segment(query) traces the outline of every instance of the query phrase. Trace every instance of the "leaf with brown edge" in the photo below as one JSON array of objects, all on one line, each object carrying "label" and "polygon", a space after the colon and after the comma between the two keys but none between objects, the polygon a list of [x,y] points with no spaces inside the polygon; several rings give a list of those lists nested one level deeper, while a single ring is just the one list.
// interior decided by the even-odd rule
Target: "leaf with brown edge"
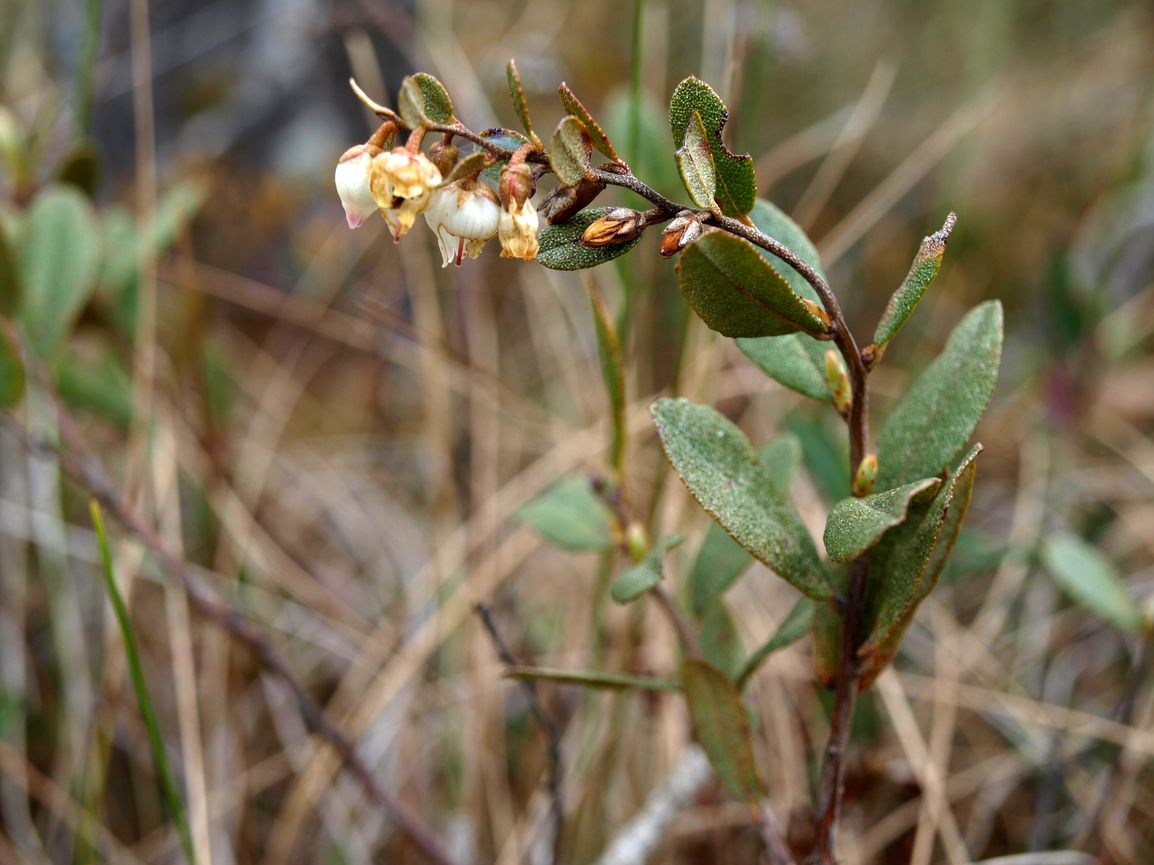
[{"label": "leaf with brown edge", "polygon": [[908,521],[886,534],[871,554],[869,578],[872,628],[869,637],[857,652],[862,663],[858,689],[866,690],[897,653],[901,640],[920,606],[933,590],[952,551],[971,498],[981,445],[975,445],[944,482],[933,499],[922,505],[911,506]]},{"label": "leaf with brown edge", "polygon": [[559,88],[559,95],[562,103],[568,113],[578,118],[585,126],[592,140],[592,145],[600,152],[615,162],[623,164],[616,151],[605,132],[571,90],[563,81]]},{"label": "leaf with brown edge", "polygon": [[574,185],[585,179],[590,166],[590,159],[592,146],[591,137],[585,125],[577,117],[567,116],[560,121],[550,140],[549,149],[550,168],[561,182],[566,185]]},{"label": "leaf with brown edge", "polygon": [[956,215],[951,211],[940,230],[924,238],[908,273],[903,282],[891,297],[875,331],[874,344],[881,350],[902,328],[918,304],[940,269],[948,240],[956,222]]},{"label": "leaf with brown edge", "polygon": [[690,658],[682,663],[682,686],[685,693],[694,732],[726,790],[736,799],[756,805],[766,794],[766,788],[758,772],[754,755],[750,722],[745,704],[735,686],[725,674],[705,661]]},{"label": "leaf with brown edge", "polygon": [[508,62],[506,72],[507,82],[514,109],[525,131],[534,142],[539,144],[540,140],[533,129],[524,89],[516,66],[515,59],[511,58]]}]

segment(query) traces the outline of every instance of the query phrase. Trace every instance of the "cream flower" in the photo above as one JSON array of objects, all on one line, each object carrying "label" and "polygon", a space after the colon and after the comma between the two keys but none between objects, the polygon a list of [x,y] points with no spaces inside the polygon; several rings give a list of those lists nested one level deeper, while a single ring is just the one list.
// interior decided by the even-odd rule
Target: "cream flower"
[{"label": "cream flower", "polygon": [[351,148],[342,155],[335,170],[335,183],[350,229],[358,228],[377,208],[369,183],[370,166],[374,157],[381,153],[381,149],[365,143]]},{"label": "cream flower", "polygon": [[495,193],[480,181],[460,181],[434,191],[428,206],[424,212],[426,221],[437,237],[444,268],[453,263],[459,266],[465,256],[476,259],[480,254],[485,241],[497,234],[501,211]]},{"label": "cream flower", "polygon": [[372,196],[397,240],[411,228],[416,219],[429,205],[432,192],[441,181],[441,173],[423,153],[412,153],[402,146],[388,152],[380,153],[373,158],[369,170],[369,187]]},{"label": "cream flower", "polygon": [[536,257],[538,250],[537,232],[539,225],[539,219],[532,202],[526,199],[523,205],[519,207],[511,200],[508,207],[501,210],[498,227],[498,234],[501,246],[501,257],[513,257],[531,261]]}]

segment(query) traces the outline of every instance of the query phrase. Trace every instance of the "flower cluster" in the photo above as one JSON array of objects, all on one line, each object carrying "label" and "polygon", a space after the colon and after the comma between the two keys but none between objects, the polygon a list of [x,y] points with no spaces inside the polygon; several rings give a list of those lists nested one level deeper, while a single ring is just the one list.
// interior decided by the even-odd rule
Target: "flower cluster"
[{"label": "flower cluster", "polygon": [[449,174],[456,156],[455,151],[447,158],[445,149],[433,153],[441,167],[419,150],[401,146],[386,151],[373,143],[376,136],[367,143],[352,147],[342,155],[335,170],[335,183],[350,228],[358,228],[375,210],[379,210],[397,241],[406,234],[421,214],[437,238],[444,266],[479,256],[486,241],[497,235],[503,256],[532,260],[537,256],[538,216],[530,199],[534,188],[528,166],[511,161],[501,172],[500,194],[482,181],[479,171],[447,183],[442,172]]}]

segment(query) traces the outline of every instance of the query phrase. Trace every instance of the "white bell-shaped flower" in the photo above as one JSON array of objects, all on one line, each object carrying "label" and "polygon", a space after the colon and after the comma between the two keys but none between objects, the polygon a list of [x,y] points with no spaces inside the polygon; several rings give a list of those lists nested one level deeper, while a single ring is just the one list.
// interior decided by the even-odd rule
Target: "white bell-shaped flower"
[{"label": "white bell-shaped flower", "polygon": [[342,155],[335,170],[335,184],[351,230],[358,227],[379,208],[370,189],[370,168],[373,158],[382,152],[379,148],[366,144],[362,144],[351,148]]},{"label": "white bell-shaped flower", "polygon": [[426,221],[437,237],[445,268],[452,262],[459,266],[465,256],[476,259],[480,254],[485,241],[497,234],[501,211],[496,195],[490,188],[478,181],[460,181],[434,191],[429,204],[424,213]]}]

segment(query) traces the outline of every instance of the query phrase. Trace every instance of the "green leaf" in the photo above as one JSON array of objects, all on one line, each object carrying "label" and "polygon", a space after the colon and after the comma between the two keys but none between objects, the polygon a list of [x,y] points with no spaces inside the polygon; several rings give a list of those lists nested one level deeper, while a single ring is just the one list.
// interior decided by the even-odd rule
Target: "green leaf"
[{"label": "green leaf", "polygon": [[414,130],[420,127],[430,125],[452,125],[457,123],[452,102],[444,86],[433,76],[427,73],[419,73],[404,78],[398,96],[398,109],[402,120],[406,127]]},{"label": "green leaf", "polygon": [[847,562],[856,558],[876,543],[887,530],[904,522],[910,502],[921,502],[932,498],[942,483],[939,478],[927,478],[887,491],[859,498],[851,497],[840,500],[829,514],[824,534],[824,541],[829,558],[836,562]]},{"label": "green leaf", "polygon": [[583,123],[575,117],[567,116],[561,120],[551,138],[549,148],[549,156],[550,166],[560,182],[567,185],[573,185],[584,179],[589,168],[589,163],[592,147],[590,135]]},{"label": "green leaf", "polygon": [[513,102],[514,109],[523,127],[532,139],[536,140],[536,135],[533,129],[524,89],[514,59],[509,59],[506,71],[508,88]]},{"label": "green leaf", "polygon": [[617,471],[622,470],[627,434],[625,412],[625,372],[623,355],[615,324],[604,300],[590,280],[588,290],[594,317],[602,375],[609,396],[613,434],[610,458],[610,464]]},{"label": "green leaf", "polygon": [[186,861],[193,865],[197,861],[184,805],[170,765],[158,719],[145,678],[138,645],[129,614],[115,577],[114,566],[100,506],[93,498],[90,502],[90,511],[100,550],[106,588],[122,638],[131,681],[142,720],[147,733],[154,766],[164,802],[176,825]]},{"label": "green leaf", "polygon": [[24,238],[19,261],[24,292],[21,311],[26,333],[32,345],[43,358],[51,358],[60,347],[90,296],[98,270],[100,253],[98,224],[90,203],[73,187],[49,187],[38,195],[28,212]]},{"label": "green leaf", "polygon": [[26,377],[24,365],[20,352],[19,343],[12,323],[6,319],[0,319],[0,409],[9,409],[19,403],[25,393]]},{"label": "green leaf", "polygon": [[671,464],[699,503],[748,551],[805,594],[821,600],[830,597],[832,592],[810,535],[783,491],[779,490],[741,430],[711,408],[680,399],[659,398],[651,407],[662,443]]},{"label": "green leaf", "polygon": [[612,515],[605,503],[595,494],[587,477],[574,475],[560,481],[520,508],[515,515],[517,520],[535,529],[548,541],[558,546],[575,551],[601,551],[609,548],[611,544],[610,528]]},{"label": "green leaf", "polygon": [[815,604],[813,600],[802,596],[796,603],[767,642],[762,645],[749,657],[741,668],[736,678],[736,684],[739,690],[743,690],[748,681],[765,660],[774,653],[798,641],[810,631],[815,613]]},{"label": "green leaf", "polygon": [[[515,151],[525,144],[531,143],[527,137],[515,131],[499,128],[494,128],[481,131],[480,136],[489,142],[506,150]],[[483,175],[496,183],[500,181],[500,173],[503,167],[509,160],[501,159],[484,170]],[[488,151],[477,145],[474,153],[481,152],[487,155]]]},{"label": "green leaf", "polygon": [[879,348],[884,347],[899,331],[908,319],[939,271],[948,239],[956,221],[956,215],[951,212],[940,230],[924,238],[909,272],[902,284],[891,297],[875,331],[874,342]]},{"label": "green leaf", "polygon": [[896,653],[901,638],[911,622],[917,609],[933,589],[954,545],[971,497],[981,445],[975,445],[943,483],[930,501],[910,506],[908,518],[902,525],[887,532],[871,553],[869,576],[872,629],[869,637],[858,651],[864,661],[861,682],[862,689],[867,688]]},{"label": "green leaf", "polygon": [[992,395],[997,378],[1002,346],[1002,307],[998,301],[990,301],[973,308],[955,328],[943,351],[911,386],[883,423],[877,441],[879,468],[877,482],[878,488],[887,489],[921,478],[938,474],[959,452],[971,436]]},{"label": "green leaf", "polygon": [[713,203],[716,187],[716,170],[705,128],[700,115],[697,111],[693,111],[687,126],[684,142],[681,148],[674,154],[683,183],[693,202],[700,208],[709,208]]},{"label": "green leaf", "polygon": [[616,691],[632,689],[667,692],[676,692],[681,690],[680,683],[667,680],[590,670],[571,670],[535,667],[512,667],[505,671],[504,676],[517,680],[543,680],[595,689]]},{"label": "green leaf", "polygon": [[752,157],[748,154],[736,155],[729,151],[722,141],[721,133],[729,115],[725,104],[709,85],[692,76],[678,84],[671,98],[669,117],[674,147],[681,147],[686,138],[691,116],[695,111],[700,114],[716,167],[716,201],[726,215],[740,217],[750,212],[756,200],[756,176]]},{"label": "green leaf", "polygon": [[758,773],[753,751],[751,727],[746,707],[733,683],[719,670],[704,661],[689,659],[682,663],[682,682],[694,731],[724,787],[736,799],[756,805],[766,796],[766,788]]},{"label": "green leaf", "polygon": [[545,226],[538,236],[539,249],[536,261],[548,268],[558,270],[578,270],[597,266],[620,256],[629,251],[640,239],[642,235],[623,244],[598,247],[586,247],[581,244],[581,239],[587,227],[616,208],[599,207],[585,209],[566,222]]},{"label": "green leaf", "polygon": [[[647,93],[641,92],[637,120],[641,131],[637,152],[629,154],[629,162],[636,176],[644,179],[653,189],[674,200],[681,194],[682,185],[675,161],[670,159],[665,137],[668,124],[665,108]],[[604,128],[611,137],[622,141],[629,137],[633,115],[633,103],[629,87],[617,87],[609,94],[602,113],[605,119]],[[634,202],[623,202],[628,206],[642,209],[651,205],[635,193],[626,193],[634,198]]]},{"label": "green leaf", "polygon": [[[691,607],[695,617],[702,617],[713,599],[721,595],[746,571],[753,560],[749,553],[732,538],[717,522],[710,524],[693,565],[688,581]],[[783,493],[788,490],[800,458],[800,444],[793,434],[785,434],[770,441],[760,449],[758,456],[768,476]]]},{"label": "green leaf", "polygon": [[705,660],[723,672],[732,680],[738,674],[744,659],[744,649],[734,621],[723,599],[717,597],[710,603],[701,618],[700,639],[702,654]]},{"label": "green leaf", "polygon": [[610,597],[615,603],[623,605],[637,600],[659,584],[663,577],[663,565],[666,552],[671,548],[680,544],[685,539],[680,534],[662,538],[655,543],[643,560],[621,573],[613,582],[610,588]]},{"label": "green leaf", "polygon": [[[831,401],[825,377],[825,353],[828,348],[837,348],[827,341],[818,341],[804,334],[798,333],[786,336],[736,340],[738,347],[768,375],[790,389],[819,400]],[[786,214],[770,202],[758,198],[749,216],[759,230],[787,246],[825,278],[818,252],[804,231]],[[767,261],[785,279],[796,294],[814,302],[820,302],[817,294],[801,275],[765,250],[757,249]]]},{"label": "green leaf", "polygon": [[465,177],[474,176],[480,173],[487,165],[489,161],[489,154],[483,150],[477,150],[460,159],[453,167],[448,176],[443,179],[440,186],[445,186]]},{"label": "green leaf", "polygon": [[1128,592],[1124,578],[1112,564],[1092,545],[1072,534],[1057,534],[1044,539],[1040,547],[1041,561],[1046,569],[1065,592],[1079,605],[1126,633],[1137,634],[1143,630],[1143,618],[1141,610]]},{"label": "green leaf", "polygon": [[133,393],[131,376],[119,359],[110,351],[104,350],[99,355],[80,357],[78,353],[66,352],[59,360],[55,371],[57,389],[61,397],[69,406],[91,412],[112,422],[127,432],[132,420],[133,410]]},{"label": "green leaf", "polygon": [[782,335],[802,330],[814,333],[828,333],[828,325],[810,309],[781,276],[748,241],[722,231],[710,230],[682,251],[678,265],[679,283],[683,295],[706,325],[727,337],[761,337]]},{"label": "green leaf", "polygon": [[16,313],[20,305],[22,290],[17,258],[11,245],[4,225],[0,222],[0,316],[10,317]]},{"label": "green leaf", "polygon": [[785,426],[800,442],[803,463],[809,476],[824,500],[831,504],[851,495],[850,469],[848,451],[848,436],[842,420],[828,412],[795,411],[786,417]]},{"label": "green leaf", "polygon": [[593,147],[613,161],[620,163],[621,161],[607,135],[585,107],[576,97],[566,83],[562,82],[559,88],[560,99],[568,114],[572,115],[582,122],[590,135]]}]

